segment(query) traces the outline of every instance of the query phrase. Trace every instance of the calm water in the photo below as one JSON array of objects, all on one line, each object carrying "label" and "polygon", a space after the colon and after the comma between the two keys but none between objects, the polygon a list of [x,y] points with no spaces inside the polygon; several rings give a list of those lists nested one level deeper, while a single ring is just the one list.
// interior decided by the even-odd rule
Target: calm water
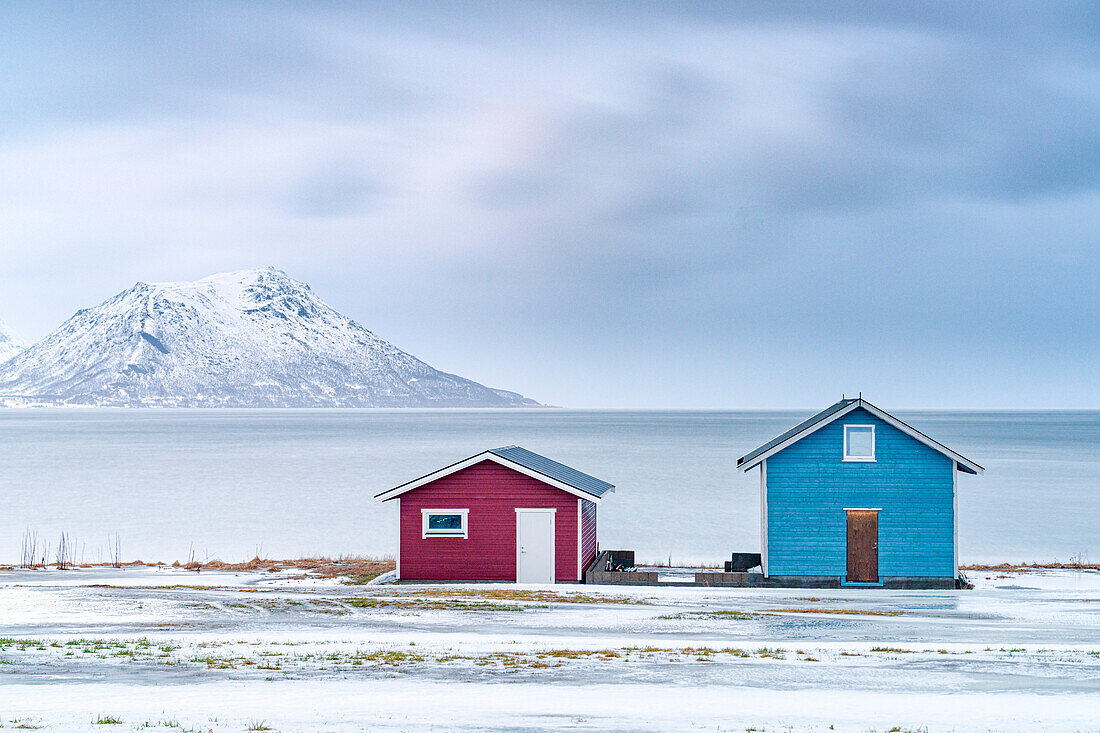
[{"label": "calm water", "polygon": [[[807,416],[809,412],[610,411],[59,410],[0,410],[0,561],[18,561],[23,533],[30,528],[51,543],[65,530],[88,561],[107,559],[108,537],[118,533],[124,559],[185,560],[192,549],[199,558],[287,557],[314,554],[392,554],[396,542],[394,505],[374,503],[373,494],[490,447],[518,443],[609,481],[618,487],[599,508],[600,545],[636,549],[644,559],[719,561],[731,551],[759,550],[758,477],[735,472],[736,458]],[[1100,559],[1100,412],[923,413],[898,416],[988,468],[984,477],[959,476],[960,550],[963,561],[1067,559],[1078,552]]]}]

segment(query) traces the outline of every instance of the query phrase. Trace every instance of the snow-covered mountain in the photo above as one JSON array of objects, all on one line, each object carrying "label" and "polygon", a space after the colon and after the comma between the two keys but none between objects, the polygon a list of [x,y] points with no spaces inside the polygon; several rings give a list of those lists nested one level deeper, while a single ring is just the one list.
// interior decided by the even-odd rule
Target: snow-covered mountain
[{"label": "snow-covered mountain", "polygon": [[495,389],[433,368],[382,339],[320,300],[308,286],[273,268],[214,275],[192,283],[140,283],[93,308],[80,310],[49,336],[0,365],[0,405],[37,404],[115,406],[252,407],[503,407],[539,404],[516,393]]},{"label": "snow-covered mountain", "polygon": [[24,348],[22,341],[5,325],[3,321],[0,321],[0,363],[4,362],[12,357]]}]

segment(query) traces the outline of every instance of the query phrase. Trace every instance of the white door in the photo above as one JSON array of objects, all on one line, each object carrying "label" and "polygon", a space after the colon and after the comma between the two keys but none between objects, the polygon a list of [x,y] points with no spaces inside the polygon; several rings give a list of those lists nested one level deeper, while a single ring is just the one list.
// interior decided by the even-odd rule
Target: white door
[{"label": "white door", "polygon": [[516,509],[517,529],[517,583],[554,583],[554,511],[543,509]]}]

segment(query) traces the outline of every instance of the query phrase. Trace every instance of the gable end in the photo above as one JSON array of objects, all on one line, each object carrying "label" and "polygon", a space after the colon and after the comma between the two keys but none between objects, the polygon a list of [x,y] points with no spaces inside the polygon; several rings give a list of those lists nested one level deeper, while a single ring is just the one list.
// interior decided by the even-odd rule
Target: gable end
[{"label": "gable end", "polygon": [[[486,461],[490,461],[509,469],[528,476],[545,484],[596,504],[600,503],[602,494],[614,489],[613,485],[601,481],[573,469],[568,469],[579,476],[583,477],[588,481],[582,486],[576,486],[561,479],[538,470],[541,466],[524,465],[532,461],[522,463],[500,454],[503,449],[496,449],[484,452],[448,466],[414,480],[375,495],[376,501],[382,502],[394,499],[405,493],[472,466]],[[555,466],[566,467],[525,450],[525,452]],[[571,474],[556,471],[569,479]]]},{"label": "gable end", "polygon": [[972,474],[984,473],[984,467],[962,456],[860,397],[855,399],[845,399],[833,405],[737,460],[739,470],[746,472],[767,459],[822,428],[858,409],[864,409],[870,414],[954,461],[960,471]]}]

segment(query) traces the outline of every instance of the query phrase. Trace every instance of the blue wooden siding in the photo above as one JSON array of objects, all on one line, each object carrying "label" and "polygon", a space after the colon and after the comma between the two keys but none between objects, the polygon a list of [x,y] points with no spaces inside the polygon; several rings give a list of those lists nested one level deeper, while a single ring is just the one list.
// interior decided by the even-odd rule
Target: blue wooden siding
[{"label": "blue wooden siding", "polygon": [[[767,459],[766,466],[769,575],[810,575],[845,576],[847,532],[845,508],[879,508],[879,577],[952,577],[954,568],[953,464],[950,459],[861,409],[857,409]],[[843,426],[847,424],[875,424],[876,462],[843,462]]]}]

